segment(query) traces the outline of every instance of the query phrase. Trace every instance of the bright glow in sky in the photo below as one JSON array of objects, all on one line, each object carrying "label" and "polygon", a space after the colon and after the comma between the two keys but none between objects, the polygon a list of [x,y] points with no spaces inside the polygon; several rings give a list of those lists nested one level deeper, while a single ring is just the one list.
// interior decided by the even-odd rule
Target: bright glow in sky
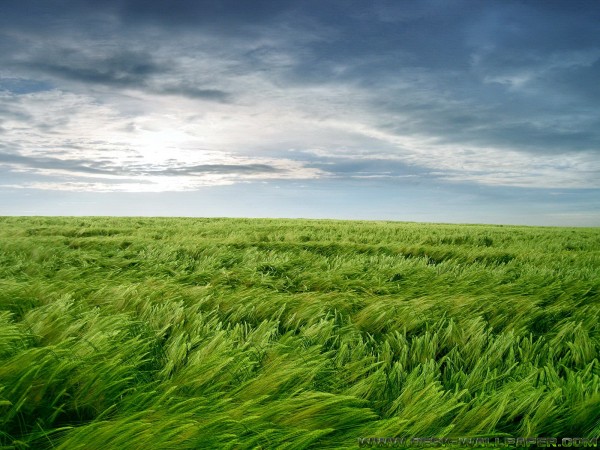
[{"label": "bright glow in sky", "polygon": [[315,217],[600,226],[600,9],[598,2],[433,0],[414,2],[378,1],[291,1],[93,0],[5,0],[0,3],[0,214],[60,214]]}]

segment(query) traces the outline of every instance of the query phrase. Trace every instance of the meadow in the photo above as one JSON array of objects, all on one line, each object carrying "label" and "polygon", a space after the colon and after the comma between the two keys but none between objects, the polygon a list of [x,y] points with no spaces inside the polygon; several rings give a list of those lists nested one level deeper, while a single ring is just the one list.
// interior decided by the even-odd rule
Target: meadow
[{"label": "meadow", "polygon": [[149,449],[356,448],[360,437],[545,436],[600,437],[600,228],[565,228],[310,220],[153,218],[86,218],[0,217],[0,447],[8,449]]}]

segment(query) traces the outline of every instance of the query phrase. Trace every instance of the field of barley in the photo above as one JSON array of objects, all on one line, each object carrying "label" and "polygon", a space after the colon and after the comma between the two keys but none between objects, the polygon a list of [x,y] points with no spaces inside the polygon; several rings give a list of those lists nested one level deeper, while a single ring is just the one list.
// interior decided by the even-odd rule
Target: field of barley
[{"label": "field of barley", "polygon": [[599,437],[600,433],[600,228],[559,228],[310,220],[241,219],[0,217],[0,447],[10,449],[253,449],[356,448],[360,437],[537,436]]}]

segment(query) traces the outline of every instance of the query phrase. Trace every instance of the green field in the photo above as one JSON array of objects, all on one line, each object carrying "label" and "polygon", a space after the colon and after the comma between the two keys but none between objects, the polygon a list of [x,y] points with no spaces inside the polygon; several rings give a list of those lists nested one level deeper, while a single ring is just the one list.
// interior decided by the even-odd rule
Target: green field
[{"label": "green field", "polygon": [[37,449],[356,448],[360,437],[529,436],[594,438],[600,435],[600,229],[457,225],[309,220],[99,218],[4,218],[0,218],[0,447]]}]

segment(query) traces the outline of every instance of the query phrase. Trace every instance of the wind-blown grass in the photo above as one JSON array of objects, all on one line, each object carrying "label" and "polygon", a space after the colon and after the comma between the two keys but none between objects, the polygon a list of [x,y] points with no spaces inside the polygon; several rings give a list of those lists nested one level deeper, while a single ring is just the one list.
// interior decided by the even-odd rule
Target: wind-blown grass
[{"label": "wind-blown grass", "polygon": [[600,293],[600,229],[584,229],[406,224],[402,223],[287,220],[93,218],[0,218],[0,444],[7,448],[107,449],[192,448],[355,448],[358,437],[437,436],[556,436],[597,437],[600,433]]}]

